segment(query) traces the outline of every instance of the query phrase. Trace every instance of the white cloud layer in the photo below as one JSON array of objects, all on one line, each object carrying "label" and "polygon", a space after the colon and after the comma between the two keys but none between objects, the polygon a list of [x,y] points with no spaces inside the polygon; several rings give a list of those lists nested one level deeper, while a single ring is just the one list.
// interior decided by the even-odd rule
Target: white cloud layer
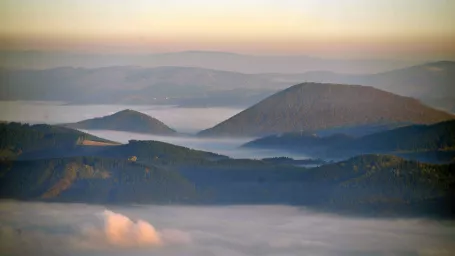
[{"label": "white cloud layer", "polygon": [[349,218],[312,212],[304,209],[284,206],[235,206],[213,207],[159,206],[146,206],[112,207],[108,210],[100,206],[91,206],[80,204],[59,204],[0,202],[0,252],[5,255],[155,255],[172,256],[176,255],[201,256],[306,255],[423,255],[451,255],[455,248],[455,223],[448,221],[437,221],[418,219],[373,219]]}]

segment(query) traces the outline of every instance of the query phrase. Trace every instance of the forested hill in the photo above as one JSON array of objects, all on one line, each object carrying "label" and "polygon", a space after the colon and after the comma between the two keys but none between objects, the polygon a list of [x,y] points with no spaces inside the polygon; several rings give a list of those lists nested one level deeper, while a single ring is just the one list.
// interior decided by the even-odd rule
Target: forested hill
[{"label": "forested hill", "polygon": [[262,161],[248,160],[219,160],[199,165],[194,163],[160,166],[119,158],[77,157],[24,161],[0,161],[0,198],[27,200],[125,204],[134,203],[227,205],[232,204],[287,204],[304,206],[324,211],[348,214],[383,216],[422,216],[454,218],[455,166],[423,164],[390,156],[366,155],[353,158],[346,161],[309,169],[273,165]]},{"label": "forested hill", "polygon": [[[425,164],[413,161],[408,161],[398,157],[383,155],[362,155],[339,163],[324,165],[307,173],[306,179],[315,185],[319,182],[336,184],[327,191],[328,199],[331,203],[324,206],[339,211],[344,211],[362,212],[371,214],[401,212],[406,212],[411,215],[418,212],[423,213],[442,213],[455,217],[455,164],[441,165]],[[327,192],[322,191],[321,195]]]},{"label": "forested hill", "polygon": [[75,123],[65,124],[62,126],[79,129],[94,130],[111,130],[133,132],[153,134],[162,135],[171,135],[177,132],[160,121],[152,117],[137,111],[126,109],[127,110],[120,111],[111,115],[102,117],[85,120]]},{"label": "forested hill", "polygon": [[254,140],[243,145],[243,147],[268,148],[282,149],[292,151],[299,151],[317,157],[350,156],[358,154],[373,153],[386,153],[390,154],[401,153],[424,152],[436,152],[434,151],[446,152],[455,151],[455,120],[450,120],[431,125],[413,125],[371,134],[357,138],[344,135],[341,134],[323,137],[312,134],[304,133],[287,133],[279,135],[273,135]]},{"label": "forested hill", "polygon": [[[341,162],[308,169],[268,160],[230,159],[224,156],[155,141],[131,141],[127,144],[118,145],[71,129],[46,125],[27,125],[11,123],[2,125],[1,150],[19,158],[11,157],[0,161],[0,198],[27,200],[125,204],[136,203],[219,205],[224,204],[278,204],[299,205],[325,211],[350,214],[385,216],[426,216],[451,218],[455,216],[453,206],[455,186],[455,164],[438,165],[421,163],[391,156],[373,155],[363,155]],[[81,140],[97,141],[104,144],[97,146],[82,145]],[[33,152],[41,157],[37,158],[30,157]]]},{"label": "forested hill", "polygon": [[341,144],[333,150],[347,150],[373,152],[411,151],[447,150],[455,150],[455,120],[451,120],[431,125],[414,125],[408,126],[364,136],[343,145]]},{"label": "forested hill", "polygon": [[13,158],[19,155],[36,151],[53,150],[58,150],[72,148],[78,145],[82,145],[88,143],[103,145],[112,145],[117,143],[110,141],[82,132],[68,128],[43,124],[32,125],[17,123],[0,123],[0,158]]},{"label": "forested hill", "polygon": [[69,202],[100,203],[168,203],[176,201],[183,202],[190,199],[195,200],[195,191],[194,186],[176,172],[145,165],[124,159],[88,157],[76,157],[72,158],[45,159],[28,161],[0,162],[0,197],[24,200],[58,201]]},{"label": "forested hill", "polygon": [[343,134],[336,134],[328,136],[319,136],[315,134],[309,133],[299,133],[295,132],[293,133],[285,133],[276,135],[272,135],[264,137],[246,143],[241,147],[250,148],[269,148],[282,149],[292,151],[305,151],[324,152],[328,149],[336,145],[349,143],[356,138]]},{"label": "forested hill", "polygon": [[374,126],[402,126],[408,124],[430,124],[452,119],[455,117],[445,112],[431,108],[422,104],[416,99],[400,96],[370,87],[353,85],[310,83],[303,83],[291,87],[273,95],[253,106],[209,129],[200,132],[200,136],[259,136],[289,132],[312,132],[345,127]]},{"label": "forested hill", "polygon": [[228,159],[228,157],[214,153],[197,150],[162,142],[156,141],[148,141],[130,140],[128,144],[121,145],[113,147],[107,147],[104,151],[97,153],[98,156],[116,158],[127,159],[128,157],[135,156],[138,162],[158,164],[172,164],[174,163],[185,164],[215,160]]}]

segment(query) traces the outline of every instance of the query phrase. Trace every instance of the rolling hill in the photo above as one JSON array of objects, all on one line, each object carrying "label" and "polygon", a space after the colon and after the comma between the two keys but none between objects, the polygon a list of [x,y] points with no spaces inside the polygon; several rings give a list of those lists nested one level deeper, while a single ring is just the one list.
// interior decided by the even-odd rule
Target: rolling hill
[{"label": "rolling hill", "polygon": [[381,153],[405,156],[409,158],[422,160],[424,159],[439,162],[449,162],[455,160],[455,120],[451,120],[431,125],[412,125],[375,133],[356,138],[340,134],[324,137],[311,134],[291,133],[286,133],[279,136],[273,135],[257,139],[242,145],[242,147],[259,148],[271,148],[284,150],[301,152],[316,157],[348,157],[361,154],[372,153]]},{"label": "rolling hill", "polygon": [[0,198],[46,201],[122,204],[138,203],[215,205],[238,204],[284,204],[299,205],[330,212],[350,214],[382,216],[418,216],[454,218],[453,203],[455,187],[454,165],[433,165],[404,160],[397,157],[374,155],[364,155],[341,162],[310,169],[276,165],[256,160],[220,160],[202,165],[155,166],[116,158],[78,157],[21,161],[0,161]]},{"label": "rolling hill", "polygon": [[135,155],[138,162],[158,164],[177,163],[195,161],[202,162],[229,158],[228,157],[209,152],[195,150],[184,147],[157,141],[145,141],[131,140],[126,144],[122,144],[103,139],[80,131],[69,128],[42,124],[32,125],[16,123],[0,124],[0,159],[13,160],[31,160],[57,158],[80,157],[102,157],[122,159],[126,160]]},{"label": "rolling hill", "polygon": [[373,87],[400,95],[412,97],[422,99],[420,98],[432,97],[436,98],[440,97],[455,96],[455,90],[451,87],[455,79],[455,61],[438,61],[411,66],[377,73],[365,74],[347,74],[324,71],[314,71],[298,74],[263,74],[263,76],[271,79],[291,82],[302,81],[347,84],[356,84]]},{"label": "rolling hill", "polygon": [[63,124],[63,126],[75,129],[96,130],[111,130],[132,132],[152,134],[161,135],[171,135],[176,133],[176,131],[170,128],[160,121],[156,119],[145,114],[141,113],[137,111],[127,109],[113,114],[108,116],[80,121],[81,122],[67,124]]},{"label": "rolling hill", "polygon": [[455,112],[455,90],[453,87],[455,80],[455,61],[439,61],[435,62],[426,63],[403,68],[368,74],[347,74],[324,71],[313,71],[300,74],[288,75],[290,74],[264,74],[263,76],[275,81],[285,81],[290,83],[302,81],[347,84],[356,84],[373,87],[400,95],[416,98],[429,105],[438,108],[444,109],[451,112]]},{"label": "rolling hill", "polygon": [[194,186],[175,171],[167,170],[152,166],[145,165],[124,159],[120,159],[89,157],[72,157],[64,158],[0,162],[1,177],[0,198],[11,198],[23,200],[33,200],[71,202],[98,203],[129,203],[133,202],[142,203],[171,203],[175,201],[183,202],[195,196]]},{"label": "rolling hill", "polygon": [[[67,128],[45,125],[25,125],[14,123],[2,124],[2,136],[0,141],[3,149],[23,150],[19,157],[0,160],[0,198],[22,200],[93,203],[102,204],[191,204],[202,205],[253,204],[281,204],[298,205],[329,212],[375,216],[408,216],[454,218],[455,164],[435,165],[409,161],[394,156],[380,155],[362,155],[340,162],[309,169],[292,166],[281,159],[252,160],[248,159],[230,159],[224,156],[155,141],[131,141],[127,144],[115,144],[91,146],[80,143],[88,139],[105,143],[110,142]],[[447,134],[441,139],[448,142],[437,145],[447,146],[453,131],[436,125],[431,131]],[[39,158],[25,157],[27,152],[42,153]],[[426,137],[432,138],[431,132],[424,136],[422,144],[427,145]]]},{"label": "rolling hill", "polygon": [[451,120],[431,125],[414,125],[408,126],[364,136],[336,146],[334,150],[345,150],[370,153],[373,152],[378,152],[421,151],[444,150],[455,150],[455,120]]},{"label": "rolling hill", "polygon": [[174,52],[150,54],[103,54],[68,52],[28,51],[0,51],[0,66],[10,68],[39,69],[46,69],[67,66],[90,68],[95,68],[106,67],[107,63],[112,66],[141,66],[146,67],[179,66],[206,68],[223,70],[246,73],[261,73],[265,72],[282,73],[299,73],[314,70],[329,70],[334,72],[353,73],[370,73],[383,71],[407,66],[415,62],[410,61],[357,59],[341,59],[321,58],[302,55],[251,55],[226,52],[212,51],[192,51]]},{"label": "rolling hill", "polygon": [[[250,106],[278,91],[298,83],[307,82],[346,84],[356,84],[373,87],[400,95],[416,98],[429,105],[455,112],[455,91],[452,87],[455,80],[455,61],[442,61],[410,66],[389,66],[385,69],[360,72],[363,67],[360,63],[355,66],[345,63],[351,72],[331,68],[327,65],[322,65],[315,59],[311,59],[307,67],[298,72],[304,73],[289,74],[297,65],[290,65],[289,71],[267,73],[249,74],[240,70],[233,72],[217,66],[197,67],[170,62],[161,67],[135,66],[116,66],[93,68],[60,67],[41,70],[19,69],[0,69],[0,80],[2,84],[0,91],[0,100],[31,100],[44,101],[48,100],[61,101],[78,104],[84,103],[109,104],[157,104],[191,106]],[[219,55],[229,58],[235,55]],[[270,72],[266,69],[260,69],[261,72]],[[190,57],[199,53],[188,53]]]},{"label": "rolling hill", "polygon": [[454,116],[445,112],[433,109],[422,104],[416,99],[400,96],[370,87],[354,85],[303,83],[291,87],[275,94],[236,115],[209,129],[200,132],[199,136],[259,136],[290,132],[309,132],[363,127],[367,128],[383,126],[402,126],[408,124],[430,124],[454,118]]},{"label": "rolling hill", "polygon": [[46,154],[54,154],[57,152],[63,152],[70,151],[75,148],[82,145],[96,145],[103,146],[118,145],[118,143],[110,141],[82,132],[68,128],[42,124],[32,125],[17,123],[0,123],[0,158],[13,159],[20,157],[26,157],[31,154],[46,152]]},{"label": "rolling hill", "polygon": [[0,88],[0,100],[55,100],[73,103],[122,104],[164,104],[189,105],[197,103],[201,106],[205,103],[233,105],[254,103],[273,93],[278,89],[287,87],[289,84],[256,75],[209,69],[186,67],[158,67],[152,68],[133,66],[115,66],[90,69],[84,68],[63,67],[41,70],[16,70],[0,69],[0,80],[3,84]]}]

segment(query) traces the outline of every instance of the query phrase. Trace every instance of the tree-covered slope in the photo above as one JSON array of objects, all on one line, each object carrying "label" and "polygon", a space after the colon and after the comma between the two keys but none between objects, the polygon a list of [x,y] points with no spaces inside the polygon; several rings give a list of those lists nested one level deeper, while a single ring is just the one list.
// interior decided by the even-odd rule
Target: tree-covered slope
[{"label": "tree-covered slope", "polygon": [[253,140],[249,142],[242,145],[242,147],[249,148],[266,148],[283,149],[291,151],[318,152],[322,153],[336,145],[348,143],[354,140],[354,138],[343,134],[336,134],[324,137],[309,133],[283,133],[285,134],[272,135]]},{"label": "tree-covered slope", "polygon": [[303,133],[287,133],[279,135],[273,135],[254,140],[243,145],[242,147],[265,148],[271,148],[301,152],[316,157],[342,157],[370,153],[379,153],[396,154],[406,156],[417,159],[425,159],[423,153],[427,152],[434,155],[443,154],[447,155],[444,162],[450,161],[450,154],[446,152],[455,151],[455,120],[452,120],[430,125],[412,125],[381,132],[375,133],[357,138],[351,137],[344,135],[334,135],[325,137]]},{"label": "tree-covered slope", "polygon": [[0,198],[28,200],[42,200],[96,203],[161,203],[216,204],[283,204],[300,205],[328,211],[352,214],[387,216],[414,216],[454,217],[455,165],[438,165],[424,164],[390,156],[366,155],[350,159],[346,161],[310,169],[300,168],[284,165],[278,165],[256,160],[221,160],[201,163],[175,164],[158,166],[122,159],[90,157],[80,157],[24,161],[0,161]]},{"label": "tree-covered slope", "polygon": [[[232,159],[208,152],[199,151],[155,141],[131,141],[126,145],[101,146],[95,151],[86,151],[84,145],[73,146],[74,140],[61,140],[50,133],[51,142],[65,146],[58,151],[64,154],[58,157],[50,153],[47,159],[38,159],[0,160],[0,197],[14,199],[98,203],[160,203],[217,204],[283,204],[300,205],[333,212],[387,216],[402,216],[406,215],[454,217],[455,164],[442,165],[425,164],[393,156],[371,155],[358,156],[345,161],[309,169],[269,160]],[[34,137],[40,131],[52,130],[52,126],[38,126],[34,128],[14,123],[23,131],[19,138],[29,138],[33,142],[41,140]],[[30,143],[26,148],[40,151],[36,143]],[[49,147],[42,149],[47,153],[56,151],[46,151],[55,145],[49,142]]]},{"label": "tree-covered slope", "polygon": [[412,215],[417,213],[432,214],[440,214],[455,217],[455,208],[453,202],[455,198],[455,165],[439,165],[425,164],[413,161],[408,161],[394,156],[364,155],[339,163],[326,165],[314,169],[304,178],[314,184],[320,182],[328,189],[320,193],[321,198],[326,198],[325,203],[319,206],[323,208],[335,209],[339,211],[359,212],[367,214],[393,214],[397,212]]},{"label": "tree-covered slope", "polygon": [[227,156],[219,155],[214,153],[196,150],[163,142],[155,141],[146,141],[130,140],[128,144],[121,145],[113,147],[106,147],[105,151],[100,151],[97,155],[105,157],[126,159],[134,156],[138,162],[158,164],[168,164],[200,162],[223,159],[227,159]]},{"label": "tree-covered slope", "polygon": [[79,145],[84,144],[84,141],[97,142],[103,144],[116,144],[116,143],[82,132],[68,128],[48,125],[43,124],[33,125],[17,123],[0,123],[0,158],[13,158],[25,154],[41,151],[49,150],[56,151],[64,149],[66,150],[70,150]]},{"label": "tree-covered slope", "polygon": [[[102,139],[80,131],[64,127],[47,125],[32,125],[16,123],[2,123],[0,126],[0,148],[3,159],[10,159],[19,157],[20,160],[30,160],[52,158],[58,158],[82,156],[93,156],[126,159],[133,157],[142,162],[165,163],[172,163],[194,161],[207,161],[227,158],[227,157],[209,152],[205,152],[158,141],[143,141],[131,140],[126,144],[122,144]],[[85,143],[88,141],[92,143]]]},{"label": "tree-covered slope", "polygon": [[160,121],[156,119],[145,114],[141,113],[137,111],[127,109],[107,116],[85,120],[76,123],[64,124],[64,126],[78,129],[97,130],[111,130],[133,132],[154,134],[161,135],[171,135],[176,133],[175,131]]},{"label": "tree-covered slope", "polygon": [[194,200],[195,194],[193,185],[176,172],[121,159],[85,157],[24,161],[6,161],[0,162],[0,197],[9,198],[27,200],[65,201],[72,202],[101,203],[170,203],[175,201],[182,202],[190,199]]},{"label": "tree-covered slope", "polygon": [[406,124],[429,124],[454,119],[454,115],[425,106],[415,99],[396,95],[370,87],[353,85],[309,83],[303,83],[291,87],[275,94],[236,115],[209,129],[200,132],[200,136],[257,136],[288,132],[315,131],[347,127],[368,126],[380,126],[389,125],[402,126]]},{"label": "tree-covered slope", "polygon": [[407,151],[422,151],[445,150],[455,150],[455,120],[451,120],[431,125],[414,125],[408,126],[364,136],[344,144],[338,146],[333,150],[345,150],[365,152],[384,152]]}]

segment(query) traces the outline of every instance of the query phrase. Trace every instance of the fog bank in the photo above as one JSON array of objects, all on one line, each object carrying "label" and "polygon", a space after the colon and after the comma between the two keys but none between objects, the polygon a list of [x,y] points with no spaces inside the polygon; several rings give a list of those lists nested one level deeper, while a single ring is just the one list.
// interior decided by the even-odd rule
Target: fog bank
[{"label": "fog bank", "polygon": [[195,133],[201,130],[209,128],[220,122],[225,120],[243,110],[239,108],[225,108],[221,107],[201,108],[181,108],[176,106],[158,105],[67,105],[62,102],[47,102],[25,101],[0,101],[0,121],[9,121],[54,124],[76,122],[88,119],[110,115],[125,109],[132,109],[154,117],[180,132],[189,133]]},{"label": "fog bank", "polygon": [[282,150],[249,148],[240,148],[240,146],[256,138],[206,138],[194,136],[163,136],[116,131],[106,130],[81,130],[81,131],[103,138],[122,143],[128,143],[129,140],[154,140],[199,150],[207,151],[228,156],[234,158],[248,158],[259,159],[271,157],[284,156],[296,159],[306,159],[309,157],[301,153]]},{"label": "fog bank", "polygon": [[450,255],[455,249],[455,222],[440,222],[417,219],[398,219],[392,220],[376,219],[349,218],[317,213],[298,208],[286,206],[238,206],[216,207],[154,206],[108,207],[71,204],[20,203],[20,202],[0,202],[0,251],[10,255],[26,255],[31,253],[37,255],[187,255],[249,256],[254,255]]}]

